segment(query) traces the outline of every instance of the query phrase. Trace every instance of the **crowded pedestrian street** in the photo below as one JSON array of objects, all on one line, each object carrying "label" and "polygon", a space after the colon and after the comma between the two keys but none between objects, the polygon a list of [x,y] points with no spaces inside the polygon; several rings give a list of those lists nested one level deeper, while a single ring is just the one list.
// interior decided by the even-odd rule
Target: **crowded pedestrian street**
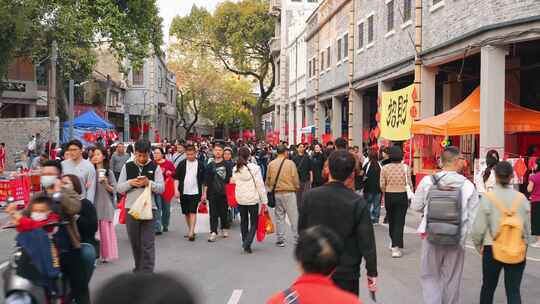
[{"label": "crowded pedestrian street", "polygon": [[0,0],[0,205],[0,304],[372,304],[540,304],[540,77],[540,0],[114,0],[86,1]]},{"label": "crowded pedestrian street", "polygon": [[[293,247],[275,248],[273,236],[263,242],[254,245],[254,255],[244,255],[240,246],[240,237],[239,226],[237,222],[233,225],[231,239],[223,239],[211,245],[205,239],[192,243],[182,238],[186,231],[184,221],[180,215],[180,206],[176,205],[172,207],[172,220],[170,232],[159,237],[157,241],[157,257],[156,272],[171,272],[180,276],[195,290],[202,304],[222,303],[227,304],[250,303],[265,303],[266,299],[275,292],[283,289],[298,276],[297,267],[293,259]],[[414,228],[420,218],[410,211],[404,239],[408,244],[403,258],[399,260],[391,259],[389,250],[384,245],[388,243],[387,228],[381,225],[375,227],[378,248],[380,281],[379,286],[380,290],[377,294],[377,303],[421,303],[421,293],[418,275],[420,259],[420,240]],[[109,279],[131,268],[133,263],[129,258],[130,250],[125,227],[117,226],[120,253],[121,259],[112,263],[98,265],[90,288],[94,292]],[[469,247],[465,257],[464,296],[463,303],[475,303],[481,283],[481,258]],[[540,297],[540,290],[536,287],[540,282],[540,249],[530,249],[522,288],[524,299],[534,299]],[[0,231],[0,244],[9,244],[14,237],[13,233]],[[360,295],[366,304],[370,302],[364,279]],[[498,288],[495,303],[505,303],[503,288]],[[11,246],[1,246],[0,256],[8,256]]]}]

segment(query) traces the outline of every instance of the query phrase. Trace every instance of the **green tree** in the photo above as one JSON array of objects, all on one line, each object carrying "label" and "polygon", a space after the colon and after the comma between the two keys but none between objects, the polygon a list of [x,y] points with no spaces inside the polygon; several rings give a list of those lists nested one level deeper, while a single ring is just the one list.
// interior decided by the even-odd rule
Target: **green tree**
[{"label": "green tree", "polygon": [[[52,42],[56,41],[58,45],[58,71],[57,76],[58,90],[59,106],[61,117],[66,118],[61,108],[65,107],[65,87],[67,78],[82,81],[88,78],[93,68],[96,58],[94,48],[105,43],[111,46],[119,60],[127,57],[135,67],[140,66],[151,50],[159,54],[162,43],[161,20],[155,0],[1,0],[2,22],[15,29],[17,34],[0,34],[0,45],[7,48],[0,51],[0,55],[9,54],[0,61],[0,79],[5,76],[6,67],[10,60],[19,56],[31,57],[34,62],[46,62],[51,53]],[[10,12],[16,12],[13,16]]]},{"label": "green tree", "polygon": [[252,104],[251,87],[251,82],[239,79],[231,73],[224,71],[222,67],[216,64],[204,49],[187,46],[180,44],[174,44],[169,50],[169,60],[168,67],[176,76],[179,94],[177,100],[178,126],[183,128],[187,134],[191,133],[192,129],[201,118],[205,118],[210,121],[216,126],[221,125],[234,126],[239,125],[247,127],[252,125],[251,115],[244,105],[248,103]]},{"label": "green tree", "polygon": [[270,50],[270,41],[274,34],[275,20],[268,13],[269,5],[267,0],[242,0],[238,2],[226,1],[218,5],[215,11],[212,15],[204,9],[194,5],[189,16],[175,18],[172,23],[170,33],[180,41],[204,48],[212,54],[228,71],[254,80],[258,86],[259,95],[255,103],[245,103],[253,117],[256,134],[259,139],[263,139],[262,116],[272,111],[273,107],[269,104],[269,97],[275,86],[275,79],[276,69]]},{"label": "green tree", "polygon": [[219,125],[223,125],[232,128],[253,128],[254,124],[254,120],[249,107],[255,105],[256,101],[256,97],[252,92],[253,83],[249,81],[231,73],[225,73],[225,76],[221,79],[220,88],[219,101],[213,104],[210,104],[207,113],[205,113],[205,117],[207,117]]}]

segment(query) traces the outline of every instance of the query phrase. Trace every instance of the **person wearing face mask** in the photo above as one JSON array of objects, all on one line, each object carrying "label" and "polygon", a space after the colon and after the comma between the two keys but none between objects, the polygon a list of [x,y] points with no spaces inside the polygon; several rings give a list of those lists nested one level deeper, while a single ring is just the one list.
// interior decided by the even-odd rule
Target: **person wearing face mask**
[{"label": "person wearing face mask", "polygon": [[[60,221],[60,216],[51,210],[50,198],[42,196],[34,198],[28,207],[29,215],[22,214],[16,211],[16,205],[12,204],[6,207],[6,212],[11,217],[11,221],[16,227],[17,232],[25,232],[42,228],[49,224]],[[52,231],[52,229],[47,229],[48,233]]]},{"label": "person wearing face mask", "polygon": [[[16,236],[17,246],[21,247],[33,263],[40,266],[41,269],[39,278],[49,293],[55,290],[54,284],[60,275],[59,263],[58,256],[52,253],[53,244],[49,235],[54,232],[54,227],[48,225],[60,222],[60,216],[52,211],[53,200],[46,196],[39,196],[32,199],[28,207],[29,215],[24,215],[18,212],[15,205],[12,204],[6,208],[6,212],[10,215],[12,224],[15,225],[18,235]],[[7,303],[12,303],[8,299]]]},{"label": "person wearing face mask", "polygon": [[[52,211],[60,215],[61,220],[69,223],[59,227],[53,238],[59,252],[61,270],[71,286],[70,298],[78,303],[86,304],[90,302],[88,286],[93,270],[96,255],[94,245],[97,245],[94,238],[97,228],[97,217],[92,204],[87,200],[81,201],[81,185],[77,176],[65,177],[61,181],[62,167],[60,162],[51,160],[43,163],[40,179],[44,195],[52,198],[57,193],[61,194],[60,200],[51,206]],[[93,243],[93,245],[85,242]]]},{"label": "person wearing face mask", "polygon": [[97,213],[93,204],[87,199],[82,197],[82,186],[77,176],[69,174],[61,176],[62,188],[76,192],[81,202],[81,208],[76,220],[77,228],[80,238],[80,247],[60,255],[62,272],[68,276],[72,293],[72,297],[77,304],[82,303],[90,303],[89,283],[92,276],[99,245],[95,238],[98,227]]}]

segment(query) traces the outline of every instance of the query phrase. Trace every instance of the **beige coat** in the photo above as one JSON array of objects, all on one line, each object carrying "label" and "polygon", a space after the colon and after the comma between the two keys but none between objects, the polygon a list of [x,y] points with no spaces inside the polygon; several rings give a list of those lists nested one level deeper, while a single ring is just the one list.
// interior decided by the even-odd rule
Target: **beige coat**
[{"label": "beige coat", "polygon": [[[300,183],[298,174],[296,166],[294,162],[286,158],[277,183],[276,189],[276,193],[285,192],[297,192],[300,188]],[[284,157],[278,156],[278,158],[272,161],[268,166],[266,181],[266,186],[268,191],[272,191],[280,165],[284,159]]]}]

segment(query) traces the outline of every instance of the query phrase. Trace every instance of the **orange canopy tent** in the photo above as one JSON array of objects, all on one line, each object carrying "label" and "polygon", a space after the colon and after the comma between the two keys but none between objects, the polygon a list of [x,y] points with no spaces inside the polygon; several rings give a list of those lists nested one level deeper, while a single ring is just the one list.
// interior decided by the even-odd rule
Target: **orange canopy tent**
[{"label": "orange canopy tent", "polygon": [[[449,136],[454,136],[476,134],[480,134],[480,87],[477,87],[464,101],[450,110],[439,115],[422,120],[413,123],[411,130],[411,134]],[[505,101],[505,133],[530,132],[540,132],[540,112],[529,109],[513,104],[509,101]]]}]

